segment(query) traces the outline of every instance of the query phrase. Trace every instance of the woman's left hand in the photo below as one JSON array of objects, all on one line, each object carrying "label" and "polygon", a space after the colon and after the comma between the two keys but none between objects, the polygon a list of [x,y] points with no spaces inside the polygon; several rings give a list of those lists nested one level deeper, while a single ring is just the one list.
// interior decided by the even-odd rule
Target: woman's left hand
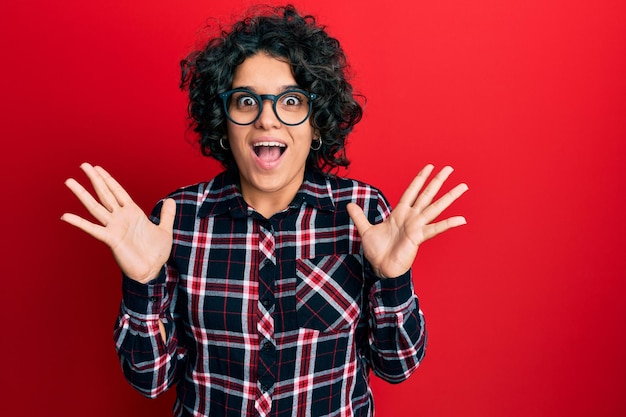
[{"label": "woman's left hand", "polygon": [[461,216],[456,216],[432,223],[436,218],[468,189],[466,184],[459,184],[436,201],[431,202],[453,170],[449,165],[443,168],[422,191],[427,179],[435,168],[431,165],[427,165],[413,180],[402,196],[397,206],[386,220],[376,225],[371,225],[360,206],[350,202],[347,209],[361,237],[365,257],[370,263],[376,275],[382,278],[388,278],[400,276],[410,269],[413,263],[420,245],[427,240],[449,229],[466,224],[465,218]]}]

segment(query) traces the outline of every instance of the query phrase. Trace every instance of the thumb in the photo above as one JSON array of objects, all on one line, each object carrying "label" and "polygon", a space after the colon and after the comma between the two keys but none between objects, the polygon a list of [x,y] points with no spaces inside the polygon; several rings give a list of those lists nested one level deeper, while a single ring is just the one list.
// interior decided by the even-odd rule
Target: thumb
[{"label": "thumb", "polygon": [[163,203],[161,209],[159,226],[167,229],[168,230],[172,230],[176,212],[176,204],[174,200],[168,197]]},{"label": "thumb", "polygon": [[346,208],[350,217],[356,226],[357,230],[361,236],[372,226],[364,213],[363,209],[355,203],[349,203]]}]

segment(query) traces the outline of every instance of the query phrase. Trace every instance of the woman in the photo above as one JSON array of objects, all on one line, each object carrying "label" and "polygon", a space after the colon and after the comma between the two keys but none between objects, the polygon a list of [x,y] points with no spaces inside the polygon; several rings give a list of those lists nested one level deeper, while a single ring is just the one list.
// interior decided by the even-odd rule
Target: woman
[{"label": "woman", "polygon": [[393,212],[380,192],[367,184],[333,175],[333,169],[349,165],[344,151],[345,139],[363,113],[345,76],[346,60],[340,45],[310,16],[301,16],[292,6],[269,9],[259,9],[182,61],[182,87],[189,90],[191,121],[204,154],[221,161],[226,169],[210,181],[177,190],[158,204],[149,220],[118,183],[101,166],[81,165],[97,193],[99,202],[72,178],[65,182],[101,225],[93,223],[72,214],[64,214],[62,219],[109,245],[123,273],[123,298],[115,332],[116,346],[127,380],[146,396],[156,397],[175,383],[178,395],[174,408],[175,416],[373,416],[373,400],[369,384],[370,371],[390,382],[402,382],[414,372],[424,355],[426,340],[424,321],[412,285],[410,269],[421,242],[466,222],[461,216],[430,223],[468,188],[462,183],[435,202],[431,201],[453,169],[445,167],[426,185],[434,167],[426,166],[409,186]]}]

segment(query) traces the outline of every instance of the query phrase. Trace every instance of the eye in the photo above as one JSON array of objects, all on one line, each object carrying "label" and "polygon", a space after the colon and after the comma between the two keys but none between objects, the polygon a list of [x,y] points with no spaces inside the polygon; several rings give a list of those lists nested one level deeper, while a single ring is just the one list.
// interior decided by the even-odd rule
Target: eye
[{"label": "eye", "polygon": [[282,96],[279,104],[286,107],[297,107],[303,105],[306,99],[304,95],[300,93],[294,92],[289,92]]},{"label": "eye", "polygon": [[241,93],[236,95],[233,97],[235,105],[238,109],[246,109],[255,108],[259,105],[257,99],[253,96],[245,93]]}]

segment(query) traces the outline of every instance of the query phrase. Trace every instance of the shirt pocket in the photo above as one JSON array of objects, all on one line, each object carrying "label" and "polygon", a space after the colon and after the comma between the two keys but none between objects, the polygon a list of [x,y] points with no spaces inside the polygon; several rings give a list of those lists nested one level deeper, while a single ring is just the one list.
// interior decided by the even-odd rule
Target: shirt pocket
[{"label": "shirt pocket", "polygon": [[343,254],[296,260],[296,310],[297,320],[300,327],[313,329],[325,332],[334,332],[343,331],[356,325],[361,312],[360,303],[363,289],[362,268],[360,257],[356,255]]}]

